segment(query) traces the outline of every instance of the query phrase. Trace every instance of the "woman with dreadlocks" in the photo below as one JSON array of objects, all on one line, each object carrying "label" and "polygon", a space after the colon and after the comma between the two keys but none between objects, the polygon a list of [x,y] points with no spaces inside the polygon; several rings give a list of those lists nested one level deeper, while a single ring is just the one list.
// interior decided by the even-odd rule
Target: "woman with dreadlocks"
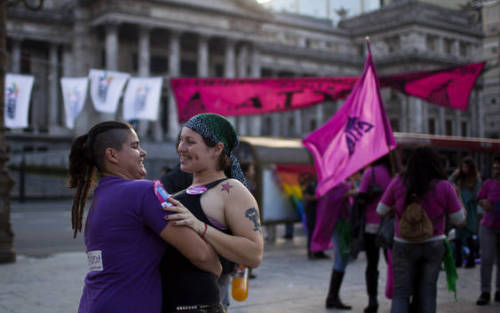
[{"label": "woman with dreadlocks", "polygon": [[[159,265],[166,248],[171,245],[177,249],[194,264],[203,270],[211,272],[215,276],[221,274],[221,265],[213,249],[197,234],[189,228],[174,226],[165,220],[162,206],[155,193],[155,183],[143,179],[146,174],[143,162],[146,153],[140,146],[138,137],[129,124],[113,121],[96,124],[88,133],[75,139],[72,145],[69,160],[69,187],[76,189],[73,201],[72,216],[74,236],[81,231],[85,205],[96,175],[99,174],[99,181],[93,193],[93,200],[88,213],[84,235],[89,264],[89,271],[86,278],[78,312],[82,313],[139,312],[161,312],[161,283]],[[183,205],[172,199],[170,203],[174,209]]]},{"label": "woman with dreadlocks", "polygon": [[[193,174],[193,181],[190,187],[173,196],[186,207],[164,208],[175,213],[165,218],[177,225],[188,226],[200,234],[216,251],[220,255],[223,266],[223,276],[233,271],[235,262],[255,269],[260,264],[263,256],[263,241],[257,202],[245,185],[245,180],[239,164],[232,152],[238,143],[237,134],[229,121],[218,114],[205,113],[194,116],[182,128],[177,149],[181,170]],[[162,265],[164,303],[163,312],[198,312],[217,313],[226,311],[220,303],[220,292],[217,286],[217,279],[212,275],[194,268],[187,259],[181,255],[172,247],[168,249]]]}]

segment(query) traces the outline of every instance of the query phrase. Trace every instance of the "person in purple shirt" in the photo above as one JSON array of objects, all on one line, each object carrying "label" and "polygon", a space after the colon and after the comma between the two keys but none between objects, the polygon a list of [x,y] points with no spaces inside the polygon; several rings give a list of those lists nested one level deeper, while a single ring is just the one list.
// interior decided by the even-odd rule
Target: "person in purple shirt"
[{"label": "person in purple shirt", "polygon": [[382,196],[383,191],[387,188],[392,178],[391,168],[392,168],[389,153],[374,162],[372,166],[366,169],[363,173],[358,197],[362,197],[366,203],[364,211],[365,224],[364,231],[364,245],[367,261],[365,273],[365,278],[368,296],[369,296],[369,304],[364,310],[365,313],[376,313],[378,309],[378,302],[377,298],[378,290],[378,278],[379,274],[378,269],[380,250],[376,243],[376,234],[380,224],[381,219],[376,212],[376,208]]},{"label": "person in purple shirt", "polygon": [[478,305],[487,305],[490,301],[490,297],[492,273],[496,254],[496,260],[497,268],[495,302],[500,302],[500,152],[493,157],[493,178],[486,180],[483,184],[478,194],[479,202],[480,206],[484,209],[485,213],[481,221],[479,233],[481,257],[481,294],[476,303]]},{"label": "person in purple shirt", "polygon": [[[394,178],[389,185],[377,207],[377,213],[383,216],[394,211],[395,217],[395,229],[394,246],[392,252],[393,259],[394,291],[391,308],[391,313],[405,313],[409,311],[410,305],[410,297],[412,297],[411,307],[413,312],[426,313],[436,313],[437,282],[441,263],[445,254],[445,214],[449,217],[452,224],[462,227],[465,223],[465,211],[460,203],[455,189],[451,183],[447,181],[443,171],[439,155],[429,147],[418,147],[413,152],[408,161],[406,171]],[[420,241],[409,241],[402,238],[399,232],[399,222],[404,211],[415,196],[427,214],[433,225],[433,233],[431,237]]]},{"label": "person in purple shirt", "polygon": [[[89,268],[78,311],[80,313],[116,313],[160,312],[162,303],[160,271],[159,264],[168,244],[174,246],[194,264],[205,271],[220,275],[222,268],[215,251],[195,232],[187,227],[178,227],[165,221],[161,203],[155,194],[154,183],[143,179],[147,173],[143,163],[146,153],[140,146],[139,140],[134,130],[129,124],[113,121],[99,123],[91,128],[88,133],[75,139],[72,145],[69,157],[69,178],[68,187],[76,189],[73,201],[72,214],[72,224],[75,237],[81,231],[85,205],[97,173],[100,178],[93,194],[93,198],[86,221],[84,236]],[[178,201],[168,198],[173,207],[183,207]]]}]

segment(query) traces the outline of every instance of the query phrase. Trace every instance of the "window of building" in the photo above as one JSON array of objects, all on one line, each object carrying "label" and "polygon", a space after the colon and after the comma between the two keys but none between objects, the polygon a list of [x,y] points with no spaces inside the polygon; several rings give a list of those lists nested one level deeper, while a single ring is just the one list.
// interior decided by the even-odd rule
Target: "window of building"
[{"label": "window of building", "polygon": [[453,40],[449,39],[444,39],[444,53],[447,54],[452,54],[452,52]]},{"label": "window of building", "polygon": [[196,77],[197,75],[197,63],[196,61],[186,60],[181,60],[181,65],[180,69],[181,73],[181,76],[190,77]]},{"label": "window of building", "polygon": [[150,73],[153,74],[163,74],[168,72],[168,58],[164,56],[152,55],[150,61]]},{"label": "window of building", "polygon": [[265,136],[271,136],[272,124],[272,120],[271,116],[266,116],[263,118],[263,122],[262,135]]},{"label": "window of building", "polygon": [[427,35],[426,38],[426,42],[427,50],[435,52],[438,48],[438,40],[439,40],[437,36],[433,35]]},{"label": "window of building", "polygon": [[391,36],[393,37],[386,38],[385,41],[387,45],[389,53],[395,52],[400,50],[401,45],[400,40],[400,36]]},{"label": "window of building", "polygon": [[436,134],[436,120],[433,118],[429,118],[428,121],[428,133],[431,134]]},{"label": "window of building", "polygon": [[468,135],[468,123],[466,121],[462,121],[461,124],[461,136],[463,137],[467,137]]},{"label": "window of building", "polygon": [[398,132],[400,131],[400,122],[398,118],[391,118],[390,121],[391,127],[393,131]]},{"label": "window of building", "polygon": [[313,131],[316,130],[317,126],[317,122],[316,119],[310,119],[309,124],[309,131]]},{"label": "window of building", "polygon": [[288,119],[287,128],[286,133],[288,137],[294,137],[296,135],[295,132],[295,118],[292,116],[291,115]]},{"label": "window of building", "polygon": [[467,44],[464,42],[460,42],[459,45],[459,50],[460,56],[465,57],[467,56]]},{"label": "window of building", "polygon": [[453,124],[451,120],[446,120],[445,123],[445,135],[451,136],[453,133]]}]

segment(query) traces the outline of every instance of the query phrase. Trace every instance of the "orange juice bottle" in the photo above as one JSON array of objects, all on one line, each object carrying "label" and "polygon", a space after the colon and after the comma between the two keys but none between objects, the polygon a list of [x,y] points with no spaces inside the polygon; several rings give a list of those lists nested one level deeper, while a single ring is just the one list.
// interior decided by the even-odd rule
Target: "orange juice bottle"
[{"label": "orange juice bottle", "polygon": [[238,265],[234,276],[232,282],[232,297],[237,301],[245,301],[248,296],[248,268],[243,265],[239,264],[241,265]]}]

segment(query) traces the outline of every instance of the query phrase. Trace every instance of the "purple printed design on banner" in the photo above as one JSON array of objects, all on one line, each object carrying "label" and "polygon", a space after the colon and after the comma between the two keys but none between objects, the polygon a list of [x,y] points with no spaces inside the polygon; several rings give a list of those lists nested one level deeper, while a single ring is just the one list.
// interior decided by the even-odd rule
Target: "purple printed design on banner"
[{"label": "purple printed design on banner", "polygon": [[187,189],[186,193],[192,195],[197,195],[202,194],[207,191],[207,188],[204,186],[195,186]]},{"label": "purple printed design on banner", "polygon": [[360,120],[359,117],[348,117],[348,121],[345,130],[345,136],[350,157],[355,151],[355,147],[357,142],[361,140],[363,135],[369,132],[374,126],[372,124]]},{"label": "purple printed design on banner", "polygon": [[15,119],[16,115],[17,102],[19,94],[19,88],[15,82],[11,86],[7,86],[6,91],[6,107],[7,117],[11,119]]}]

